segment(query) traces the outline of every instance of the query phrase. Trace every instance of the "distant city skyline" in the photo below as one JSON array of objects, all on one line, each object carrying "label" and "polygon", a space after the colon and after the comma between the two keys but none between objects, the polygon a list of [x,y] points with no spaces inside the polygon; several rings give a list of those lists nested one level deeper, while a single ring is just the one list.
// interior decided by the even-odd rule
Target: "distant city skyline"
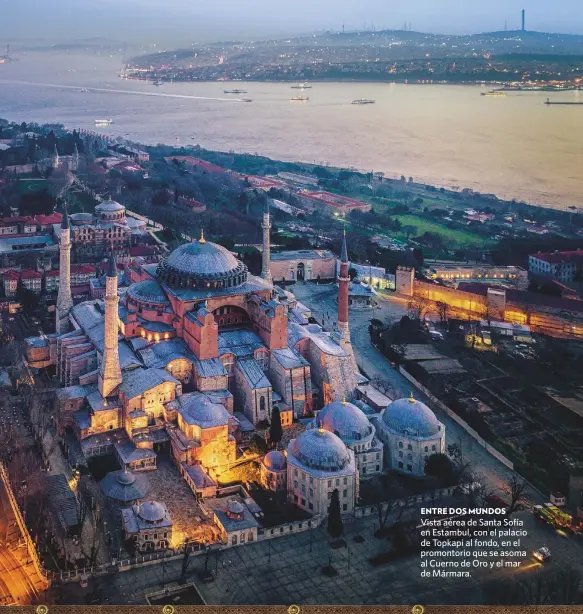
[{"label": "distant city skyline", "polygon": [[554,4],[540,0],[491,0],[486,7],[467,7],[467,0],[411,0],[404,5],[378,0],[293,0],[218,0],[202,5],[188,0],[89,0],[81,3],[76,0],[0,0],[0,40],[39,39],[53,42],[92,37],[104,37],[135,42],[167,45],[235,39],[245,39],[288,36],[325,30],[340,31],[343,26],[349,31],[367,29],[401,29],[405,23],[415,31],[457,35],[492,31],[521,29],[522,10],[526,10],[526,30],[583,34],[583,13],[578,0],[561,0],[561,11]]}]

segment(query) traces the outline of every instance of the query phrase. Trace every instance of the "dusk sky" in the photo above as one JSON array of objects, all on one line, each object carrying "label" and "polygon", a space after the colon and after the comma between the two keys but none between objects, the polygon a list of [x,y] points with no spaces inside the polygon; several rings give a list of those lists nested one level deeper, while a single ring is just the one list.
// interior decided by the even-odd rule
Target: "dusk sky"
[{"label": "dusk sky", "polygon": [[561,0],[557,2],[538,0],[415,0],[400,1],[390,0],[0,0],[0,40],[38,37],[48,40],[68,40],[91,36],[103,36],[123,40],[166,44],[239,38],[244,39],[297,34],[326,29],[341,29],[343,22],[347,29],[361,29],[374,23],[376,28],[400,28],[406,20],[417,31],[460,34],[503,29],[506,21],[509,29],[518,29],[520,25],[520,12],[524,7],[527,12],[527,29],[552,32],[583,33],[583,13],[580,0]]}]

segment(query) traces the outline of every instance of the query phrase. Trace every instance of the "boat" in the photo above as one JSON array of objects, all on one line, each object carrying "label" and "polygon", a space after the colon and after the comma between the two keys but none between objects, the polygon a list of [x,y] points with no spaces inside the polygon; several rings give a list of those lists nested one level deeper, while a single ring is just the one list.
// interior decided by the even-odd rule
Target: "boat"
[{"label": "boat", "polygon": [[98,126],[108,126],[112,124],[114,120],[110,119],[96,119],[95,121],[95,125]]},{"label": "boat", "polygon": [[298,83],[300,84],[293,85],[292,84],[291,89],[311,89],[312,87],[312,86],[305,83]]},{"label": "boat", "polygon": [[375,100],[367,99],[357,99],[352,101],[352,104],[359,105],[374,104],[375,102]]},{"label": "boat", "polygon": [[243,102],[249,103],[252,102],[252,99],[248,98],[244,98],[240,100]]},{"label": "boat", "polygon": [[507,94],[503,91],[499,90],[492,90],[490,91],[481,93],[481,96],[500,97],[505,97],[506,95]]},{"label": "boat", "polygon": [[163,85],[163,81],[159,80],[155,81],[153,83],[154,86],[159,86]]},{"label": "boat", "polygon": [[234,89],[230,90],[224,90],[224,93],[227,94],[246,94],[247,92],[246,90],[240,89]]},{"label": "boat", "polygon": [[308,101],[309,99],[309,97],[301,96],[294,96],[290,98],[290,101]]},{"label": "boat", "polygon": [[583,101],[551,101],[548,97],[544,104],[547,105],[583,105]]}]

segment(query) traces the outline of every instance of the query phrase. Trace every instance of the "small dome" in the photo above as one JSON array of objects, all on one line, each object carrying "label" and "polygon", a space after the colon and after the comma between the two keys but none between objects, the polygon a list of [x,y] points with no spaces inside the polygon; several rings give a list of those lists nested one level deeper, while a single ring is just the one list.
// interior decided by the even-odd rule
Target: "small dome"
[{"label": "small dome", "polygon": [[229,421],[230,415],[223,405],[219,403],[213,403],[209,398],[202,394],[196,394],[185,400],[179,410],[184,419],[187,423],[196,425],[203,429],[227,425]]},{"label": "small dome", "polygon": [[273,450],[267,453],[263,459],[263,463],[267,469],[269,469],[272,471],[284,471],[287,465],[287,461],[285,455],[280,451]]},{"label": "small dome", "polygon": [[125,207],[119,203],[110,199],[106,201],[101,202],[100,204],[96,206],[96,211],[99,212],[108,212],[108,213],[125,211]]},{"label": "small dome", "polygon": [[165,507],[162,503],[155,501],[149,501],[139,506],[138,516],[144,520],[150,522],[157,522],[161,521],[164,517],[166,512]]},{"label": "small dome", "polygon": [[350,462],[350,455],[345,445],[339,437],[328,431],[321,429],[312,429],[302,433],[291,443],[291,452],[295,458],[303,464],[310,468],[323,471],[332,472],[339,471],[345,468]]},{"label": "small dome", "polygon": [[[346,443],[365,439],[373,433],[373,428],[365,414],[358,407],[351,403],[336,401],[324,407],[316,418],[317,423],[326,430],[336,434]],[[322,418],[322,411],[324,414]]]},{"label": "small dome", "polygon": [[426,405],[416,400],[412,396],[408,399],[404,398],[396,400],[389,404],[382,414],[382,422],[393,431],[400,435],[417,437],[422,438],[429,438],[437,436],[440,431],[440,424],[435,415]]},{"label": "small dome", "polygon": [[131,473],[127,471],[121,471],[117,477],[117,480],[120,484],[125,485],[130,485],[134,483],[136,479],[134,475]]},{"label": "small dome", "polygon": [[227,504],[227,508],[229,512],[233,514],[240,515],[244,513],[244,508],[243,504],[238,501],[234,500],[229,500]]},{"label": "small dome", "polygon": [[145,280],[131,285],[128,291],[128,296],[140,302],[155,303],[155,304],[166,305],[170,302],[161,287],[155,280]]}]

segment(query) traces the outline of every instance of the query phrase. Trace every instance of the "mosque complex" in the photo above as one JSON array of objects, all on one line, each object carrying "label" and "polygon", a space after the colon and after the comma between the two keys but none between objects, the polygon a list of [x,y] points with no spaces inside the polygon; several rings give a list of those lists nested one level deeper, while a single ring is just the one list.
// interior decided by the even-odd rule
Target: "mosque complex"
[{"label": "mosque complex", "polygon": [[[412,398],[393,401],[379,414],[357,398],[357,386],[368,381],[359,371],[351,344],[348,320],[349,283],[347,246],[344,238],[338,282],[338,331],[332,332],[294,316],[295,298],[273,285],[270,272],[269,211],[263,217],[263,264],[261,277],[254,276],[229,250],[204,238],[178,247],[156,264],[136,263],[130,269],[131,284],[125,291],[118,289],[118,273],[113,253],[108,264],[104,298],[73,305],[70,287],[71,226],[66,211],[60,229],[60,272],[55,334],[27,339],[27,363],[34,368],[54,367],[59,380],[55,419],[59,436],[86,461],[100,455],[114,455],[121,469],[104,482],[114,490],[132,485],[132,495],[117,496],[127,507],[121,514],[125,530],[145,550],[166,548],[170,539],[151,540],[149,527],[165,526],[163,535],[170,535],[172,522],[164,502],[146,501],[147,488],[137,488],[135,476],[156,470],[159,454],[169,457],[199,500],[216,497],[221,474],[238,461],[238,446],[245,428],[266,428],[276,407],[285,427],[300,420],[308,426],[282,450],[271,450],[261,460],[261,482],[264,489],[285,492],[288,501],[307,513],[325,515],[334,489],[338,491],[342,513],[350,513],[358,503],[360,481],[390,469],[421,478],[428,455],[445,451],[445,429],[428,407]],[[246,511],[232,501],[219,515],[228,526],[246,522]]]}]

